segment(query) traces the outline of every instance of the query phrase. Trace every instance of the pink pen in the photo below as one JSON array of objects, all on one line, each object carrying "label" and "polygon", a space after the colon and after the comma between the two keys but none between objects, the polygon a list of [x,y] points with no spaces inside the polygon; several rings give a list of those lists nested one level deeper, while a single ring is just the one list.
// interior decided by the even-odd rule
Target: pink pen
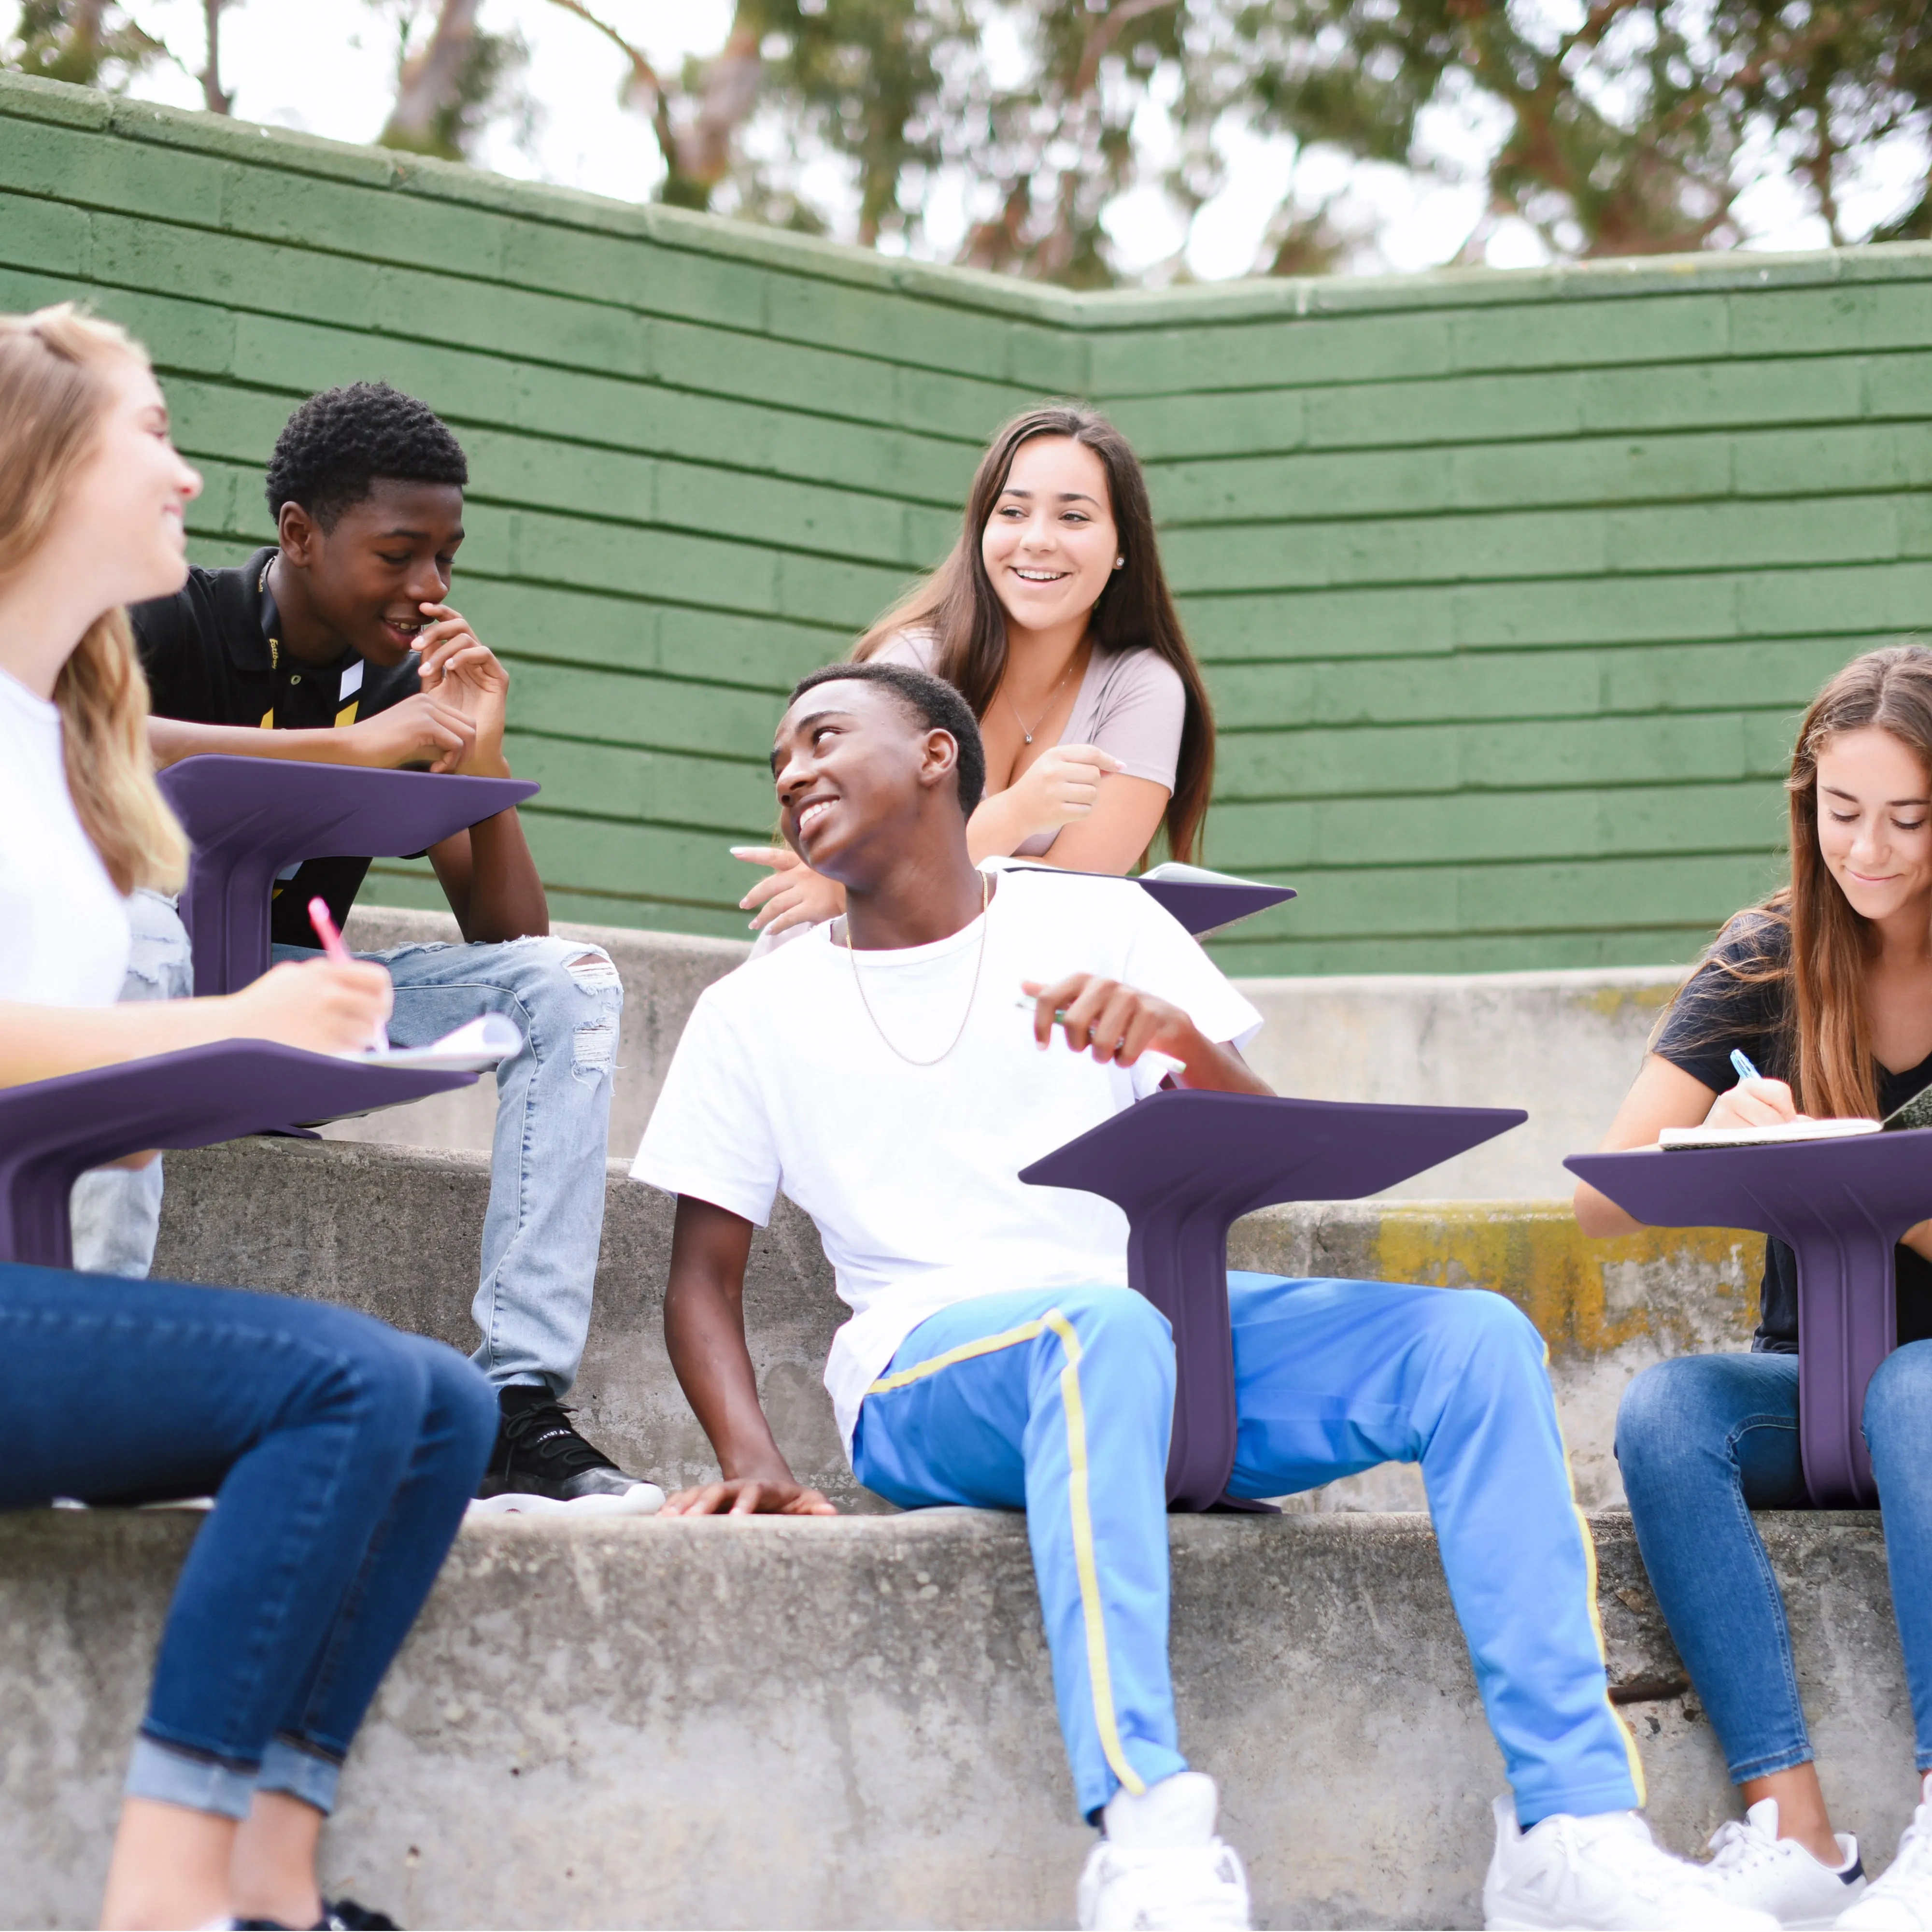
[{"label": "pink pen", "polygon": [[[320,896],[311,898],[308,908],[309,918],[326,956],[337,963],[354,964],[353,957],[346,947],[333,920],[326,902]],[[377,1022],[372,1048],[377,1052],[387,1052],[389,1044],[385,1025]]]}]

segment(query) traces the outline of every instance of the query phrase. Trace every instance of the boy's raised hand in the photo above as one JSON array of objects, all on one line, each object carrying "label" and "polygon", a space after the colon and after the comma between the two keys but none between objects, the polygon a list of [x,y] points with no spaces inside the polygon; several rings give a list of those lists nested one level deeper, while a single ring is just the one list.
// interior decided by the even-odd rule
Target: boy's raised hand
[{"label": "boy's raised hand", "polygon": [[1077,973],[1049,986],[1023,981],[1022,990],[1034,1000],[1034,1036],[1042,1049],[1048,1046],[1055,1026],[1063,1030],[1067,1044],[1076,1052],[1090,1052],[1096,1062],[1130,1066],[1150,1047],[1185,1064],[1197,1056],[1203,1040],[1187,1014],[1169,1002],[1097,975]]},{"label": "boy's raised hand", "polygon": [[351,752],[351,761],[382,770],[424,764],[433,772],[448,772],[463,769],[474,752],[478,736],[476,724],[465,712],[452,705],[445,695],[418,692],[371,717],[341,728],[335,735]]},{"label": "boy's raised hand", "polygon": [[467,719],[474,733],[473,742],[465,755],[454,764],[434,767],[473,776],[502,777],[510,775],[502,745],[506,713],[508,674],[493,652],[478,639],[466,620],[450,606],[424,602],[419,608],[431,620],[415,641],[422,692]]}]

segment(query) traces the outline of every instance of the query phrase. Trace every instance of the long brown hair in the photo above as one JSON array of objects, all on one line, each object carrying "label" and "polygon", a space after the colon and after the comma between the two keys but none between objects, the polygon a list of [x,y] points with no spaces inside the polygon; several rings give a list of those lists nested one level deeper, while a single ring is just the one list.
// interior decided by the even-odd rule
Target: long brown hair
[{"label": "long brown hair", "polygon": [[[111,394],[104,371],[116,356],[146,357],[122,330],[63,304],[24,316],[0,316],[0,581],[22,568],[46,536],[77,476],[95,452]],[[145,730],[150,700],[124,610],[117,607],[95,619],[58,672],[52,695],[62,719],[66,781],[80,821],[117,889],[124,894],[142,884],[173,891],[185,876],[188,846],[157,785]]]},{"label": "long brown hair", "polygon": [[1816,766],[1822,751],[1844,733],[1874,728],[1887,731],[1914,754],[1932,785],[1932,647],[1904,643],[1862,655],[1835,674],[1811,704],[1800,727],[1787,782],[1791,880],[1758,906],[1736,915],[1718,938],[1744,941],[1738,959],[1716,963],[1732,980],[1782,988],[1784,1061],[1798,1108],[1817,1115],[1870,1116],[1878,1111],[1877,1082],[1865,976],[1875,949],[1871,924],[1852,907],[1824,862],[1819,845]]},{"label": "long brown hair", "polygon": [[1179,860],[1192,859],[1211,794],[1216,728],[1204,684],[1162,570],[1148,494],[1141,466],[1125,436],[1099,412],[1080,404],[1055,403],[1018,415],[998,430],[981,460],[968,494],[960,538],[944,562],[872,626],[851,653],[855,660],[868,659],[895,635],[909,628],[931,632],[938,644],[931,668],[964,694],[976,717],[983,718],[998,689],[1007,662],[1006,617],[982,561],[982,540],[1022,444],[1040,436],[1064,437],[1093,451],[1105,468],[1124,566],[1112,573],[1090,616],[1094,645],[1102,650],[1150,649],[1174,668],[1185,687],[1186,708],[1175,782],[1163,820],[1169,853]]}]

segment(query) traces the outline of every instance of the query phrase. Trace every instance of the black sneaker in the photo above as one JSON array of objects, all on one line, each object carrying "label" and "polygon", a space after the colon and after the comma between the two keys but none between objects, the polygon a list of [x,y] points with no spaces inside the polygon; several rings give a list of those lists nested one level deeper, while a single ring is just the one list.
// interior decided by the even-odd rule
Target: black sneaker
[{"label": "black sneaker", "polygon": [[652,1514],[662,1506],[664,1493],[658,1486],[628,1475],[578,1432],[568,1419],[572,1412],[542,1385],[512,1385],[500,1389],[500,1423],[497,1442],[470,1514],[544,1513],[566,1509],[578,1514]]},{"label": "black sneaker", "polygon": [[[355,1900],[346,1898],[334,1901],[323,1901],[323,1916],[309,1932],[401,1932],[394,1921],[386,1914],[364,1907]],[[293,1932],[279,1921],[242,1918],[226,1922],[229,1932]]]},{"label": "black sneaker", "polygon": [[385,1913],[363,1906],[353,1899],[344,1898],[332,1902],[325,1900],[324,1916],[315,1932],[400,1932],[395,1922]]}]

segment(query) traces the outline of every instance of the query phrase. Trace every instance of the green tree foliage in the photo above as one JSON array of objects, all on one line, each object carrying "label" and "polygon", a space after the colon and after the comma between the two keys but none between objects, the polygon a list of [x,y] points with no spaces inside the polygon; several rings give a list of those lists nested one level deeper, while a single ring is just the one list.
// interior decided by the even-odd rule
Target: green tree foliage
[{"label": "green tree foliage", "polygon": [[[1734,243],[1747,156],[1768,148],[1787,157],[1835,242],[1867,238],[1846,232],[1841,213],[1844,185],[1883,140],[1925,133],[1932,92],[1923,0],[1794,0],[1784,6],[1675,0],[1600,0],[1557,25],[1554,10],[1474,0],[1245,0],[1225,13],[1202,16],[1184,110],[1197,135],[1224,114],[1244,115],[1254,126],[1365,159],[1430,169],[1424,118],[1431,109],[1457,108],[1499,122],[1503,133],[1486,173],[1486,213],[1464,246],[1473,255],[1496,221],[1512,215],[1528,223],[1558,256],[1610,256],[1682,251]],[[1887,227],[1884,233],[1925,232],[1924,202]]]},{"label": "green tree foliage", "polygon": [[466,160],[478,136],[489,122],[513,105],[517,83],[527,60],[527,50],[518,35],[487,32],[477,24],[480,0],[372,0],[372,4],[394,21],[398,38],[396,101],[378,139],[379,144],[450,160]]},{"label": "green tree foliage", "polygon": [[[855,240],[914,242],[934,176],[950,168],[968,182],[974,218],[957,258],[968,265],[1086,286],[1120,279],[1105,212],[1124,191],[1155,187],[1185,220],[1227,183],[1222,136],[1234,125],[1352,158],[1452,177],[1456,169],[1431,146],[1432,116],[1461,116],[1492,131],[1480,220],[1460,242],[1460,260],[1477,260],[1498,223],[1520,218],[1560,258],[1676,252],[1732,244],[1742,238],[1736,204],[1768,153],[1790,168],[1836,242],[1932,235],[1932,182],[1904,209],[1862,228],[1846,222],[1846,192],[1882,143],[1932,131],[1932,0],[739,0],[731,34],[718,57],[662,77],[633,46],[630,97],[652,117],[666,162],[664,200],[818,230],[830,225],[795,186],[805,158],[831,152],[849,164],[858,194]],[[1274,214],[1258,269],[1288,274],[1322,272],[1369,239],[1339,206],[1289,194]],[[1156,174],[1135,126],[1151,100],[1168,115],[1180,157]],[[552,2],[593,20],[588,0]]]},{"label": "green tree foliage", "polygon": [[0,64],[44,78],[118,91],[154,62],[166,57],[166,48],[135,23],[125,9],[106,0],[23,0],[13,38],[0,49]]},{"label": "green tree foliage", "polygon": [[[967,265],[1085,287],[1113,284],[1124,272],[1106,225],[1108,208],[1130,190],[1165,195],[1182,224],[1228,184],[1228,134],[1238,127],[1320,152],[1449,178],[1474,164],[1482,191],[1480,218],[1444,252],[1476,261],[1499,223],[1520,219],[1558,257],[1643,254],[1726,246],[1742,238],[1738,202],[1769,156],[1789,170],[1835,242],[1932,237],[1932,0],[739,0],[721,52],[666,74],[590,0],[548,0],[624,55],[623,99],[652,126],[664,166],[655,194],[667,202],[898,249],[920,245],[935,182],[964,183],[970,219],[956,258]],[[486,124],[521,105],[522,42],[479,25],[483,0],[368,0],[397,32],[398,94],[380,139],[392,146],[463,159]],[[23,0],[4,64],[53,78],[118,88],[169,52],[116,0]],[[1273,214],[1257,270],[1284,274],[1322,272],[1372,240],[1344,197],[1306,199],[1292,185]],[[1922,170],[1917,190],[1876,217],[1854,190],[1880,149],[1915,143]],[[856,207],[832,212],[806,190],[809,164],[830,155],[846,165]],[[203,0],[208,55],[200,77],[208,106],[226,112],[218,66],[220,14],[238,0]],[[1488,130],[1484,158],[1456,163],[1438,151],[1444,117]],[[1164,116],[1176,156],[1150,160],[1143,115]]]}]

